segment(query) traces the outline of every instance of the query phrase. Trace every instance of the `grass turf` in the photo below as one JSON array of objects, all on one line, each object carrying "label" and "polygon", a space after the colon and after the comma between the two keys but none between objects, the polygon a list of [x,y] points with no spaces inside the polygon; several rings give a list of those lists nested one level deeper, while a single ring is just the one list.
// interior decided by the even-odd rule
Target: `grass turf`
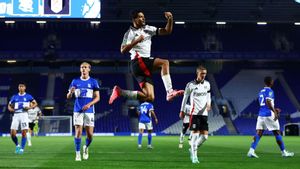
[{"label": "grass turf", "polygon": [[[87,169],[91,168],[112,169],[158,169],[156,168],[171,169],[177,168],[184,169],[200,168],[239,169],[247,168],[260,169],[294,169],[299,168],[300,160],[300,137],[283,137],[284,141],[288,150],[295,152],[294,158],[283,158],[273,136],[264,136],[261,140],[256,151],[260,157],[259,159],[247,158],[246,155],[252,140],[251,136],[211,136],[198,151],[198,155],[200,160],[200,164],[192,164],[189,158],[188,145],[186,142],[183,149],[178,149],[178,143],[179,137],[171,136],[153,137],[153,143],[154,149],[150,150],[146,148],[147,141],[147,137],[143,137],[143,149],[137,150],[137,137],[120,137],[95,137],[90,147],[90,157],[87,161],[75,162],[75,157],[73,137],[32,137],[33,147],[26,146],[24,154],[20,155],[14,154],[15,147],[12,141],[7,137],[0,138],[0,168],[74,168],[78,169],[82,168]],[[85,142],[85,139],[82,139],[82,146]]]}]

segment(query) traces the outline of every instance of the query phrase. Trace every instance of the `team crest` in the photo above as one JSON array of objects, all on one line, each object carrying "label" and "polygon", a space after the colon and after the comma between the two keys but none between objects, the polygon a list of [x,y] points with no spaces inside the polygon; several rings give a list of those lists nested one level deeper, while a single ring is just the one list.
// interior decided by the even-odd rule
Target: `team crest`
[{"label": "team crest", "polygon": [[55,13],[58,13],[62,11],[63,7],[63,0],[51,0],[51,5],[50,9]]},{"label": "team crest", "polygon": [[91,84],[88,84],[88,88],[91,88]]}]

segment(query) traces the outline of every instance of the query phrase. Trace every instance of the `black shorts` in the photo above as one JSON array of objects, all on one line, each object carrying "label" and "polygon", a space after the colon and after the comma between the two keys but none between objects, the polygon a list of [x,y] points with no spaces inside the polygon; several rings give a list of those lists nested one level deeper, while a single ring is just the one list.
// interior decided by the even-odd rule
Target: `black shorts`
[{"label": "black shorts", "polygon": [[189,123],[183,123],[183,128],[187,128],[185,129],[189,128]]},{"label": "black shorts", "polygon": [[35,123],[31,122],[33,123],[29,123],[29,127],[32,131],[35,125]]},{"label": "black shorts", "polygon": [[135,58],[135,59],[131,61],[131,71],[135,78],[138,82],[140,87],[142,88],[146,82],[147,82],[153,85],[152,75],[152,71],[154,60],[154,58],[146,58],[138,57],[140,58]]},{"label": "black shorts", "polygon": [[196,131],[200,130],[204,130],[208,131],[208,118],[207,116],[197,115],[192,115],[191,123],[190,128],[190,130]]}]

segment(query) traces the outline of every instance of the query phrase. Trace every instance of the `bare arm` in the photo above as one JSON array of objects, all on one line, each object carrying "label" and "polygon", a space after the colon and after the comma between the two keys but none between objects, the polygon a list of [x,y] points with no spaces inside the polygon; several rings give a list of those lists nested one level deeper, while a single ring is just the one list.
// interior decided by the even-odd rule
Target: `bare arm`
[{"label": "bare arm", "polygon": [[271,101],[272,100],[267,99],[266,102],[267,105],[269,109],[273,111],[275,115],[274,120],[275,122],[279,117],[280,109],[276,108],[275,109]]},{"label": "bare arm", "polygon": [[92,101],[85,105],[82,109],[84,111],[88,109],[93,105],[97,103],[100,99],[100,92],[98,91],[94,91],[93,93],[93,97],[94,96]]},{"label": "bare arm", "polygon": [[144,36],[142,35],[140,35],[136,40],[132,40],[130,44],[124,45],[121,46],[120,52],[123,54],[128,52],[136,45],[144,40]]},{"label": "bare arm", "polygon": [[158,120],[156,115],[153,109],[151,112],[151,114],[154,118],[156,124],[158,124]]},{"label": "bare arm", "polygon": [[71,87],[71,88],[67,94],[67,99],[71,99],[73,94],[75,91],[75,87]]},{"label": "bare arm", "polygon": [[159,30],[158,34],[161,35],[168,35],[172,33],[173,27],[173,16],[171,12],[166,12],[164,13],[167,20],[167,24],[166,24],[165,28],[159,28]]},{"label": "bare arm", "polygon": [[8,104],[8,109],[10,112],[14,112],[15,111],[13,105],[12,104]]}]

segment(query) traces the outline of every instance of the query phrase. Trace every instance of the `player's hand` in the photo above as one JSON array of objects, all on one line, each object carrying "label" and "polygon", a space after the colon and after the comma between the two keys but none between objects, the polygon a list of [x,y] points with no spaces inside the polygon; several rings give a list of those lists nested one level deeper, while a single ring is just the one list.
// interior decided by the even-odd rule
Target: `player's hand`
[{"label": "player's hand", "polygon": [[29,107],[25,107],[22,109],[28,110],[32,108]]},{"label": "player's hand", "polygon": [[158,123],[158,119],[156,117],[155,122],[157,125]]},{"label": "player's hand", "polygon": [[84,111],[85,111],[90,108],[90,106],[92,105],[88,104],[86,105],[81,109]]},{"label": "player's hand", "polygon": [[142,35],[141,35],[135,40],[139,43],[142,42],[144,40],[144,36]]},{"label": "player's hand", "polygon": [[16,111],[12,108],[11,108],[7,110],[10,110],[8,111],[12,113]]},{"label": "player's hand", "polygon": [[73,86],[72,88],[71,86],[70,93],[71,94],[73,94],[75,92],[76,88]]},{"label": "player's hand", "polygon": [[279,118],[279,114],[281,111],[281,109],[277,108],[275,108],[274,117],[274,121],[278,120]]},{"label": "player's hand", "polygon": [[171,12],[164,12],[165,18],[169,20],[169,19],[173,19],[173,16]]},{"label": "player's hand", "polygon": [[183,119],[185,115],[186,114],[182,111],[180,111],[179,116],[180,119]]}]

